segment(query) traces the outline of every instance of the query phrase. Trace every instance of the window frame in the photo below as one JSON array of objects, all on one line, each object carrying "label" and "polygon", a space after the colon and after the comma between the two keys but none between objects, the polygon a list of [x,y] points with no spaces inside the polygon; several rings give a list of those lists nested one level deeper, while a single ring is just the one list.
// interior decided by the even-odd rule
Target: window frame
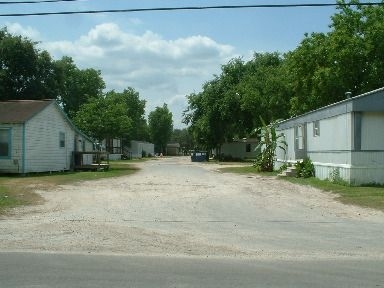
[{"label": "window frame", "polygon": [[252,152],[251,149],[252,151],[252,147],[251,143],[246,143],[246,153],[248,153]]},{"label": "window frame", "polygon": [[65,138],[65,133],[63,132],[59,132],[59,148],[64,149],[66,145],[65,146],[66,142],[65,144],[66,141],[65,140],[66,136]]},{"label": "window frame", "polygon": [[5,131],[6,135],[8,148],[7,155],[0,155],[0,159],[11,159],[12,157],[12,128],[5,127],[1,127],[0,130],[1,131]]},{"label": "window frame", "polygon": [[320,137],[320,121],[318,120],[314,121],[313,122],[313,137]]}]

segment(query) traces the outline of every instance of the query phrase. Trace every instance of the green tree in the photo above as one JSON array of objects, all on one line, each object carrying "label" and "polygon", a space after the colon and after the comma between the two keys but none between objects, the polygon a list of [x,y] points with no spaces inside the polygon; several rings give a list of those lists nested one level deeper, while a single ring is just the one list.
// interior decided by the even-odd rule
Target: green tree
[{"label": "green tree", "polygon": [[106,93],[106,98],[111,100],[112,103],[117,103],[125,106],[125,114],[128,115],[132,122],[131,129],[126,131],[124,140],[128,141],[133,140],[148,140],[147,131],[147,124],[145,118],[144,119],[146,101],[140,99],[139,93],[132,88],[130,87],[121,92],[121,93],[113,91]]},{"label": "green tree", "polygon": [[209,150],[215,147],[219,153],[222,144],[235,138],[241,138],[250,136],[254,128],[260,125],[259,116],[265,117],[268,121],[287,116],[291,92],[283,74],[283,57],[278,53],[256,53],[251,61],[245,62],[239,58],[232,59],[228,64],[222,66],[222,73],[203,85],[203,91],[197,94],[193,93],[187,96],[188,100],[188,106],[184,113],[183,122],[189,126],[195,141],[203,148]]},{"label": "green tree", "polygon": [[165,149],[168,142],[171,138],[173,127],[172,113],[168,110],[167,104],[164,104],[163,107],[156,107],[155,110],[150,112],[148,118],[148,123],[150,136],[152,141],[155,145],[156,152],[161,153],[165,153]]},{"label": "green tree", "polygon": [[274,53],[255,53],[253,58],[245,64],[245,68],[244,76],[237,89],[240,96],[240,103],[241,107],[240,122],[243,129],[243,137],[249,135],[254,128],[263,124],[260,121],[260,116],[268,122],[288,117],[289,104],[292,94],[285,76],[287,72],[284,66],[284,57],[275,51]]},{"label": "green tree", "polygon": [[126,112],[126,106],[122,103],[116,103],[112,97],[107,97],[105,98],[94,98],[82,105],[74,117],[74,121],[77,126],[88,135],[99,141],[106,139],[120,138],[127,137],[127,135],[132,128],[132,121]]},{"label": "green tree", "polygon": [[181,129],[174,129],[170,140],[173,143],[179,143],[182,149],[186,152],[194,148],[193,140],[191,135],[189,129],[185,128]]},{"label": "green tree", "polygon": [[57,68],[60,87],[60,92],[58,96],[59,101],[63,107],[64,111],[72,118],[80,108],[80,106],[86,103],[93,98],[99,98],[103,96],[103,90],[105,87],[105,83],[101,76],[101,72],[91,68],[80,70],[75,64],[72,58],[66,56],[55,62]]},{"label": "green tree", "polygon": [[141,100],[138,93],[132,88],[128,88],[120,93],[113,91],[106,93],[105,97],[92,98],[86,103],[82,105],[75,115],[74,120],[78,127],[89,135],[98,140],[120,138],[125,142],[132,140],[148,140],[147,132],[148,128],[144,118],[145,110],[145,100]]},{"label": "green tree", "polygon": [[23,99],[48,99],[46,98],[56,99],[58,84],[57,73],[56,68],[48,52],[38,50],[35,43],[28,39],[20,36],[15,36],[8,33],[7,28],[0,29],[0,100]]},{"label": "green tree", "polygon": [[[339,1],[338,12],[332,16],[331,31],[327,33],[314,33],[307,35],[301,43],[294,51],[287,53],[285,62],[287,74],[294,96],[291,101],[291,116],[296,115],[345,99],[345,92],[350,91],[354,96],[383,86],[384,78],[384,57],[382,52],[384,47],[384,25],[382,20],[384,16],[384,5],[361,6],[357,0],[347,1]],[[351,6],[345,4],[356,4]]]}]

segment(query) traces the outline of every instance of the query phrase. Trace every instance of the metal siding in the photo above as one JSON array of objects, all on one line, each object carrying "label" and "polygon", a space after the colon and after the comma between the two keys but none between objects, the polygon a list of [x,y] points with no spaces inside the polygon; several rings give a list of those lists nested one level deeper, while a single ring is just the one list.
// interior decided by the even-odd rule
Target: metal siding
[{"label": "metal siding", "polygon": [[[384,184],[384,88],[331,105],[279,123],[278,131],[284,132],[288,146],[287,154],[276,151],[278,159],[275,166],[277,169],[285,161],[295,162],[294,145],[295,141],[294,132],[294,127],[303,123],[307,123],[307,143],[308,155],[314,164],[317,178],[322,179],[328,179],[333,172],[338,171],[340,177],[347,182],[356,185],[371,183]],[[320,120],[320,136],[313,138],[313,124],[315,120]]]},{"label": "metal siding", "polygon": [[284,134],[284,139],[288,145],[288,148],[287,146],[286,151],[283,150],[278,148],[276,151],[276,158],[282,161],[295,160],[295,157],[294,140],[295,142],[294,129],[292,128],[288,129],[287,129],[279,131],[279,132]]},{"label": "metal siding", "polygon": [[361,150],[384,150],[384,112],[363,112],[361,119]]},{"label": "metal siding", "polygon": [[[249,142],[243,141],[245,142],[236,142],[226,143],[222,144],[221,149],[221,153],[226,156],[231,156],[235,158],[242,159],[248,158],[251,159],[256,157],[257,156],[257,152],[255,150],[258,144],[254,142]],[[251,152],[246,152],[246,148],[247,144],[251,144]]]}]

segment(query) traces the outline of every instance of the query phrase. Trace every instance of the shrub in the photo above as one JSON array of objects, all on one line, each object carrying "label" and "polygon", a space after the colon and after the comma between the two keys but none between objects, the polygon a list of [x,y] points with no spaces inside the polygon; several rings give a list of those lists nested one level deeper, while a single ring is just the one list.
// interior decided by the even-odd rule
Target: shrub
[{"label": "shrub", "polygon": [[329,179],[328,180],[333,183],[336,184],[347,186],[351,186],[340,176],[340,169],[338,168],[333,168],[329,175]]},{"label": "shrub", "polygon": [[309,158],[305,158],[302,162],[298,161],[296,162],[295,166],[298,178],[305,178],[314,177],[315,175],[315,170],[314,166],[312,162]]},{"label": "shrub", "polygon": [[279,168],[278,172],[281,173],[286,170],[287,170],[288,166],[289,167],[287,163],[285,163]]}]

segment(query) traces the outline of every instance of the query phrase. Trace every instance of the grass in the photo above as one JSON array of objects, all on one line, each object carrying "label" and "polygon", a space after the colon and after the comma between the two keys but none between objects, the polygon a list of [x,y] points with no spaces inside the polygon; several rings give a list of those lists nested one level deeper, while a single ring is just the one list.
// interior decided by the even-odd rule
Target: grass
[{"label": "grass", "polygon": [[[384,186],[378,186],[374,187],[370,186],[349,186],[341,184],[332,183],[332,182],[315,178],[299,178],[287,177],[285,178],[280,178],[284,181],[288,181],[295,184],[302,185],[308,185],[330,193],[335,194],[337,200],[345,204],[375,209],[384,211]],[[278,172],[267,172],[259,173],[251,166],[245,166],[241,167],[227,167],[218,169],[223,172],[247,174],[254,174],[266,176],[276,176]]]},{"label": "grass", "polygon": [[15,207],[21,205],[28,205],[40,203],[42,202],[42,198],[37,194],[32,191],[36,189],[45,190],[54,188],[55,186],[85,181],[116,177],[132,174],[139,170],[132,164],[146,160],[127,160],[125,161],[110,161],[110,169],[107,171],[96,172],[92,171],[74,172],[41,173],[28,175],[24,177],[20,176],[0,176],[0,215],[6,213],[9,208]]},{"label": "grass", "polygon": [[375,209],[379,210],[384,211],[384,186],[371,187],[373,186],[348,186],[340,184],[333,183],[329,181],[324,180],[320,180],[316,178],[283,178],[293,183],[303,185],[309,185],[316,188],[332,193],[336,195],[336,199],[340,201],[345,204],[358,206]]},{"label": "grass", "polygon": [[251,165],[247,165],[245,166],[241,166],[227,167],[221,168],[218,170],[224,173],[230,173],[249,174],[261,175],[270,176],[275,176],[279,173],[277,172],[259,172]]}]

